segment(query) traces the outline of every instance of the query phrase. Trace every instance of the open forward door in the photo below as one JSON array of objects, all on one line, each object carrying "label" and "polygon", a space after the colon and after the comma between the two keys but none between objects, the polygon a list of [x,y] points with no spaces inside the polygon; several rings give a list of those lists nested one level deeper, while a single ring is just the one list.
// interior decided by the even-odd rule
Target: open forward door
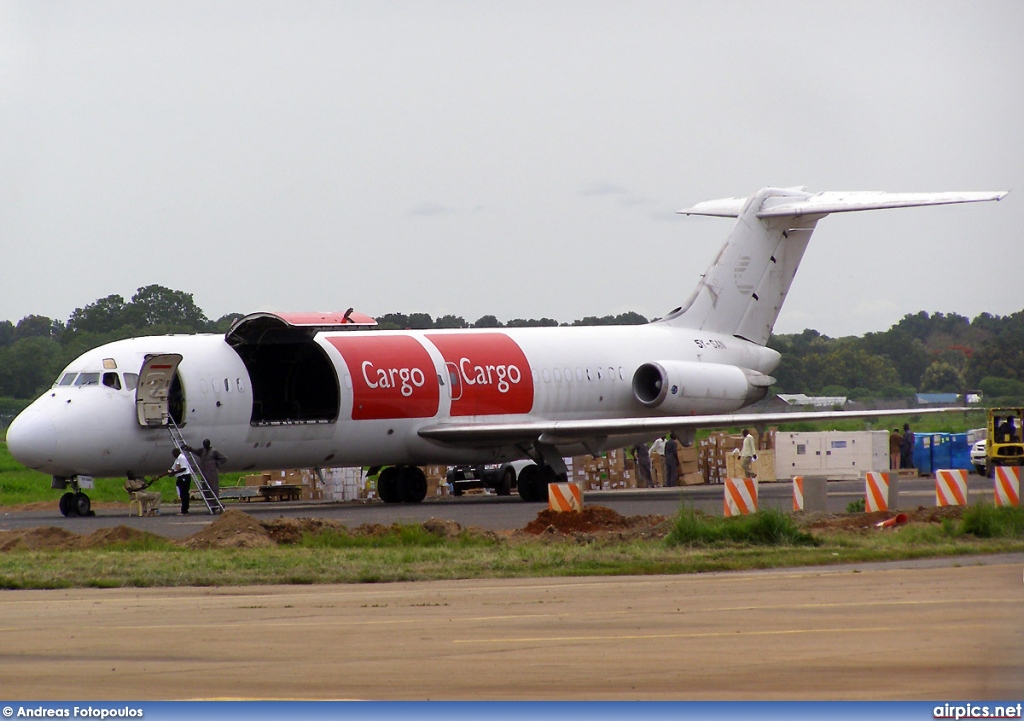
[{"label": "open forward door", "polygon": [[144,426],[167,426],[168,418],[175,417],[175,404],[180,405],[181,397],[180,384],[176,384],[176,370],[182,359],[181,354],[162,354],[149,357],[142,366],[136,391],[136,403],[138,422]]}]

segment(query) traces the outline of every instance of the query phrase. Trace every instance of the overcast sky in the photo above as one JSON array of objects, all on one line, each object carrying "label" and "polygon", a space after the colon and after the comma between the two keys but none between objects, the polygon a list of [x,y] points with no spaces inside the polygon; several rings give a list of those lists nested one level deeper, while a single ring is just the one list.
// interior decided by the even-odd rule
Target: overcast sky
[{"label": "overcast sky", "polygon": [[60,2],[0,0],[0,320],[39,314],[65,320],[75,308],[152,283],[190,292],[211,319],[233,311],[355,309],[368,313],[407,312],[567,320],[632,310],[654,318],[685,301],[734,221],[680,216],[674,211],[706,199],[748,195],[763,186],[806,186],[810,190],[1012,190],[1000,203],[845,214],[821,220],[776,326],[779,334],[814,328],[833,337],[885,330],[909,312],[1010,313],[1024,309],[1024,2],[799,2],[332,1],[328,2]]}]

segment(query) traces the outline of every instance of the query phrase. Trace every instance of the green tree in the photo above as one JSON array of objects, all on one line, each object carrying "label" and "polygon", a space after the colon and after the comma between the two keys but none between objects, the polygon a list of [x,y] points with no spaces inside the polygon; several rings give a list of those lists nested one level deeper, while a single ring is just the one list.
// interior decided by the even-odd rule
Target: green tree
[{"label": "green tree", "polygon": [[172,290],[159,285],[150,285],[144,287],[140,287],[132,298],[127,316],[131,324],[140,327],[150,328],[155,326],[170,329],[195,332],[205,331],[208,327],[209,322],[202,310],[195,304],[192,294],[181,291]]},{"label": "green tree", "polygon": [[434,323],[432,317],[426,313],[411,313],[408,317],[408,328],[420,330],[434,328]]},{"label": "green tree", "polygon": [[0,348],[5,347],[14,342],[15,338],[15,326],[10,320],[4,320],[0,322]]},{"label": "green tree", "polygon": [[0,349],[0,396],[19,398],[28,398],[35,397],[52,384],[57,374],[64,365],[61,355],[61,345],[51,337],[29,336],[20,339],[6,348]]},{"label": "green tree", "polygon": [[435,320],[434,327],[439,329],[460,328],[467,328],[468,324],[462,316],[445,315],[439,317]]},{"label": "green tree", "polygon": [[1024,381],[1013,379],[1004,378],[986,377],[981,380],[977,387],[982,391],[986,399],[1013,399],[1009,401],[1015,404],[1024,401]]},{"label": "green tree", "polygon": [[74,333],[83,332],[104,334],[112,332],[128,324],[129,320],[128,316],[129,308],[121,295],[112,294],[82,308],[77,308],[71,315],[66,326],[67,331]]},{"label": "green tree", "polygon": [[966,386],[965,381],[961,372],[952,364],[944,361],[938,360],[929,365],[922,378],[921,387],[923,392],[961,392]]},{"label": "green tree", "polygon": [[14,341],[32,337],[50,338],[54,337],[54,322],[48,317],[37,315],[29,315],[20,320],[14,330]]},{"label": "green tree", "polygon": [[494,315],[484,315],[472,324],[474,328],[495,328],[502,327],[502,325]]}]

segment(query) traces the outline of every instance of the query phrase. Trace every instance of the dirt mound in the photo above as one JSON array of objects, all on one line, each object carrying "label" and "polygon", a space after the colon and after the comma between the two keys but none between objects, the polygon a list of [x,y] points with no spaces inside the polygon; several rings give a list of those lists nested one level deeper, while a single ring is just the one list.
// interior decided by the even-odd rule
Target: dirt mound
[{"label": "dirt mound", "polygon": [[601,506],[587,506],[581,511],[559,512],[546,509],[538,513],[537,518],[524,527],[524,532],[534,535],[557,533],[565,535],[576,534],[589,534],[634,532],[640,535],[656,535],[654,530],[663,525],[666,520],[664,516],[635,516],[625,517],[612,509]]},{"label": "dirt mound", "polygon": [[88,535],[80,538],[78,542],[78,547],[85,548],[102,548],[107,546],[143,540],[148,538],[155,539],[159,537],[154,534],[122,525],[111,528],[99,529]]},{"label": "dirt mound", "polygon": [[337,521],[309,518],[280,518],[260,522],[269,537],[274,543],[282,545],[293,545],[299,543],[305,535],[315,535],[327,531],[333,531],[343,533],[348,532],[345,526]]},{"label": "dirt mound", "polygon": [[440,519],[432,517],[422,524],[422,528],[433,535],[446,539],[456,538],[462,531],[462,526],[458,523],[454,521]]},{"label": "dirt mound", "polygon": [[[795,515],[799,527],[809,530],[824,531],[842,531],[851,532],[876,530],[878,523],[893,518],[897,515],[898,511],[880,511],[869,513],[810,513],[803,516]],[[962,517],[965,508],[961,506],[952,506],[927,508],[920,506],[915,510],[902,512],[908,517],[908,524],[941,524],[945,519],[958,520]]]},{"label": "dirt mound", "polygon": [[207,528],[183,540],[180,544],[186,547],[196,549],[223,548],[258,548],[274,546],[274,542],[266,529],[251,516],[243,512],[235,510],[228,510],[223,513]]},{"label": "dirt mound", "polygon": [[55,527],[40,527],[19,531],[6,531],[0,532],[0,551],[19,550],[60,550],[77,548],[81,535]]}]

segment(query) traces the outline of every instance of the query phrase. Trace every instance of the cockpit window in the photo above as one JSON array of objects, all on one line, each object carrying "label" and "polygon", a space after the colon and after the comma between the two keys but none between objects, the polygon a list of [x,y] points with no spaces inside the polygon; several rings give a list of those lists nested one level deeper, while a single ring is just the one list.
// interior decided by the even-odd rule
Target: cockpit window
[{"label": "cockpit window", "polygon": [[68,386],[72,384],[77,374],[75,373],[65,373],[59,380],[56,385],[61,386]]},{"label": "cockpit window", "polygon": [[107,386],[116,390],[121,390],[121,382],[117,373],[113,372],[105,372],[102,379],[103,385]]},{"label": "cockpit window", "polygon": [[88,373],[81,373],[75,381],[74,385],[77,386],[98,385],[100,382],[100,373],[96,372],[90,372]]},{"label": "cockpit window", "polygon": [[125,373],[124,376],[125,385],[128,390],[134,390],[137,388],[139,375],[135,373]]}]

